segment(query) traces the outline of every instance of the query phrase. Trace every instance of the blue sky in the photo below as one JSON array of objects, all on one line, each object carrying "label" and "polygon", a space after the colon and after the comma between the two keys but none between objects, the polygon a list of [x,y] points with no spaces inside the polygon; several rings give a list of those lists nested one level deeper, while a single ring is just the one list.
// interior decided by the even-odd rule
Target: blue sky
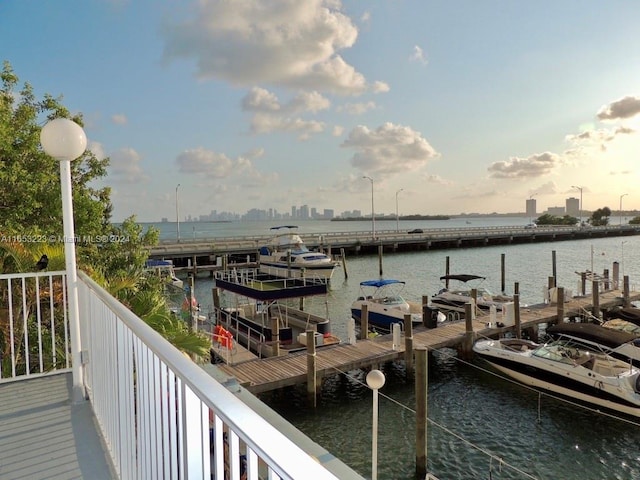
[{"label": "blue sky", "polygon": [[291,205],[371,212],[371,176],[376,213],[395,213],[397,200],[400,214],[445,214],[525,211],[525,199],[536,198],[538,212],[580,195],[575,186],[583,187],[583,209],[618,208],[623,194],[623,209],[639,209],[640,113],[640,9],[635,1],[562,0],[530,2],[506,0],[381,0],[366,2],[354,0],[204,0],[194,1],[162,0],[1,0],[0,5],[0,59],[9,61],[21,82],[29,82],[38,94],[62,95],[68,109],[83,114],[91,150],[112,160],[105,182],[113,188],[114,221],[136,213],[140,221],[174,220],[177,184],[181,216],[259,208],[290,212]]}]

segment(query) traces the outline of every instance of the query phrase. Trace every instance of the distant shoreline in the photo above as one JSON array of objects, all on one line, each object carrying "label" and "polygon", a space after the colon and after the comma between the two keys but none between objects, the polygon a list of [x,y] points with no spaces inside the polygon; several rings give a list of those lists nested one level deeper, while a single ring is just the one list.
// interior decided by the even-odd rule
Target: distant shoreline
[{"label": "distant shoreline", "polygon": [[[452,217],[444,215],[406,215],[404,216],[399,216],[396,220],[412,220],[410,221],[419,220],[448,220]],[[332,218],[330,221],[371,221],[371,217],[347,217],[345,218],[339,217],[337,218]],[[396,217],[383,216],[385,217],[375,217],[375,221],[395,221]]]}]

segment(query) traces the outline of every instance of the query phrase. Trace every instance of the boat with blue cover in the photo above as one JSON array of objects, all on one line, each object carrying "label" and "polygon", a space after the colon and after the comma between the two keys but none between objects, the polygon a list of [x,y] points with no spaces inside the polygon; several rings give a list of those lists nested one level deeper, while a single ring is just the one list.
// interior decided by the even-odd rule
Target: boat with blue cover
[{"label": "boat with blue cover", "polygon": [[352,317],[359,322],[362,315],[362,306],[366,304],[368,313],[368,324],[375,330],[390,332],[394,323],[404,324],[404,314],[411,314],[413,325],[422,323],[422,306],[416,303],[409,302],[402,297],[401,293],[405,286],[405,282],[394,279],[377,279],[360,282],[360,296],[352,303],[351,310]]}]

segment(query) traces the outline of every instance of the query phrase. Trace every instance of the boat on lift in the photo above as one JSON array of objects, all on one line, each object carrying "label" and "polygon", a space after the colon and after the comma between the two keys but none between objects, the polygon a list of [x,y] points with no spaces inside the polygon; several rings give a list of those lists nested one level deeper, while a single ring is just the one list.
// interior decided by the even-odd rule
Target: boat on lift
[{"label": "boat on lift", "polygon": [[278,233],[266,244],[259,248],[259,267],[261,272],[284,278],[298,278],[305,277],[329,280],[339,263],[323,252],[313,251],[307,248],[297,231],[298,226],[290,225],[284,225],[270,228]]},{"label": "boat on lift", "polygon": [[[482,276],[467,274],[452,274],[441,276],[440,280],[448,283],[452,281],[456,282],[452,287],[446,286],[437,293],[431,297],[431,304],[440,310],[446,312],[457,312],[464,313],[466,304],[472,301],[472,290],[477,290],[476,305],[481,310],[489,311],[493,305],[497,312],[501,312],[505,304],[514,301],[513,296],[494,294],[480,284],[487,278]],[[477,281],[478,285],[474,286],[467,282],[473,282]]]}]

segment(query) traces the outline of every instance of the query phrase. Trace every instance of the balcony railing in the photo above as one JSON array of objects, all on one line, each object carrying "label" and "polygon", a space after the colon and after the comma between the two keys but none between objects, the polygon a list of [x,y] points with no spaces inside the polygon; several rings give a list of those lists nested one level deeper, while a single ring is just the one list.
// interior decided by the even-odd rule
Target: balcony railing
[{"label": "balcony railing", "polygon": [[[337,478],[147,325],[81,271],[78,283],[82,361],[84,365],[84,390],[92,407],[115,472],[121,479],[164,478],[239,480],[244,471],[248,480],[269,479],[333,479]],[[65,272],[0,275],[0,383],[71,369]]]}]

